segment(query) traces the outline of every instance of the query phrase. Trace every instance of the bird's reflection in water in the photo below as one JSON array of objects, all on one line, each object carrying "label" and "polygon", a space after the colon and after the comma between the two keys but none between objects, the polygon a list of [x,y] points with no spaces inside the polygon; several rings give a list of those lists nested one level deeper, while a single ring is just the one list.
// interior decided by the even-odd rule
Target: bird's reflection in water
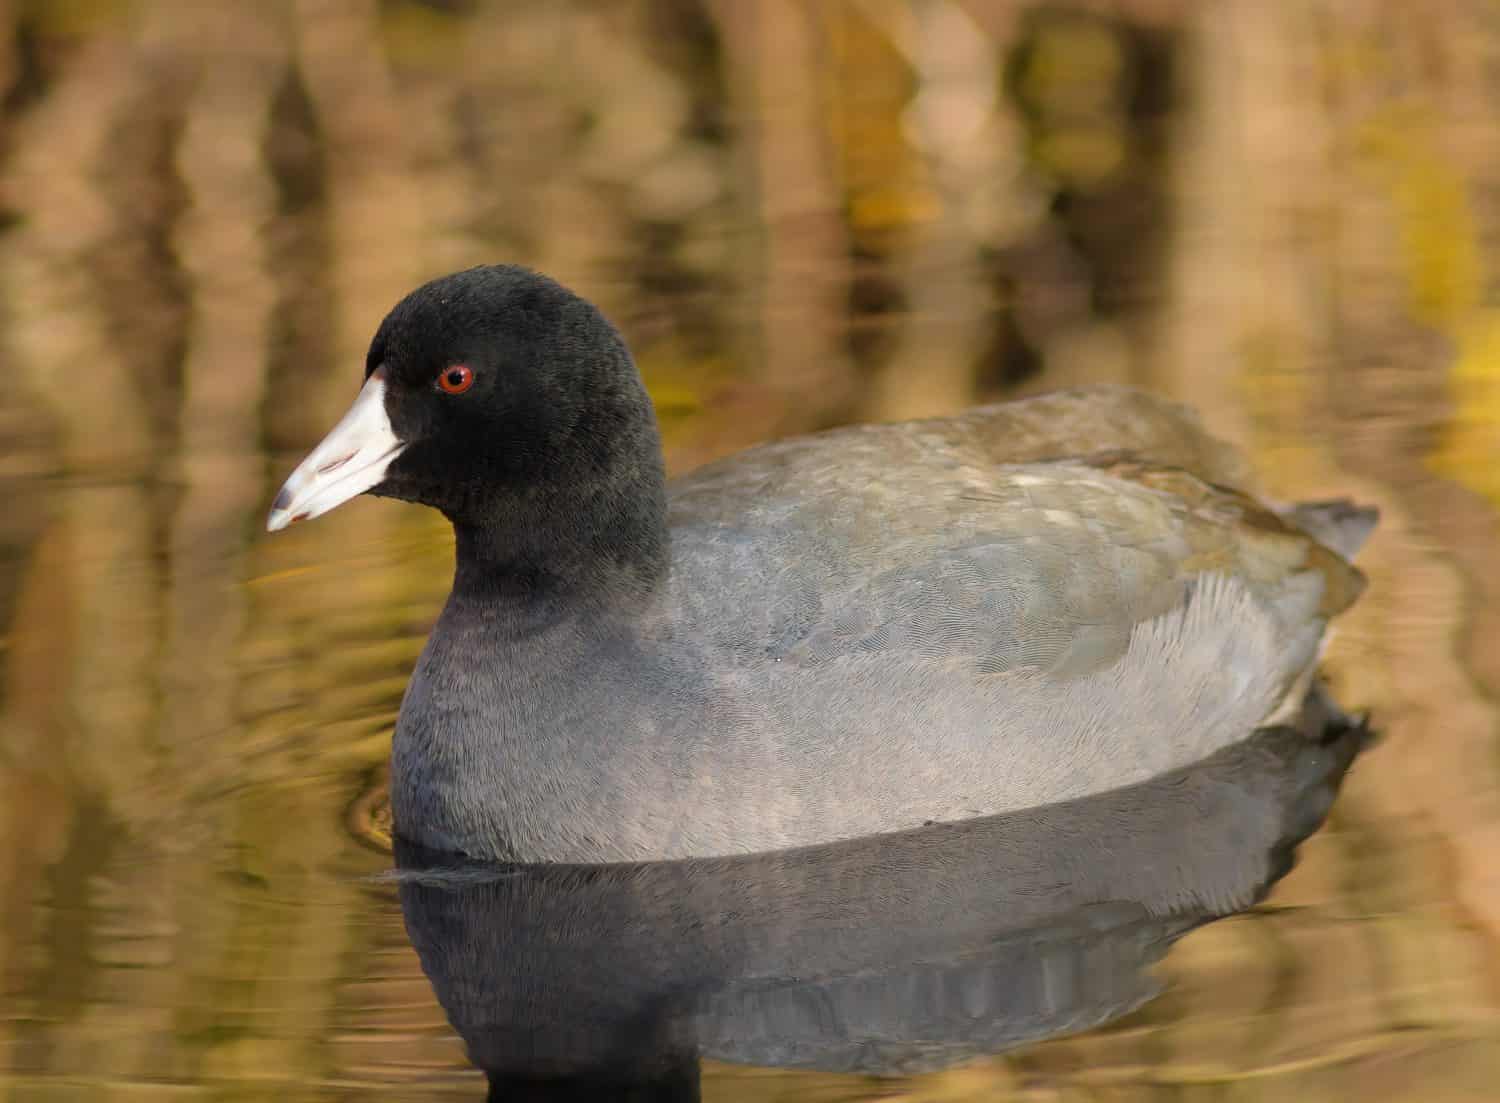
[{"label": "bird's reflection in water", "polygon": [[1293,847],[1320,825],[1349,764],[1367,738],[1314,695],[1300,729],[1271,728],[1196,765],[1129,788],[1022,812],[819,847],[729,859],[590,866],[503,866],[457,863],[398,844],[400,891],[408,932],[447,1015],[490,1080],[490,1099],[691,1100],[699,1098],[699,1060],[886,1074],[927,1071],[1045,1037],[1095,1026],[1136,1007],[1155,991],[1148,969],[1188,929],[1251,906],[1290,868]]}]

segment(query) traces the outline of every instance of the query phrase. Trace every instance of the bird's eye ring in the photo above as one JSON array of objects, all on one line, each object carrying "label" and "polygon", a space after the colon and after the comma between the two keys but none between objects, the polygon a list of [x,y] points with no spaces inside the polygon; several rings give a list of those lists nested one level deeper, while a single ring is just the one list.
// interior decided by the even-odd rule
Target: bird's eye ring
[{"label": "bird's eye ring", "polygon": [[450,394],[460,394],[468,390],[474,382],[474,375],[472,370],[469,366],[462,364],[448,366],[439,375],[437,379],[437,385],[444,392]]}]

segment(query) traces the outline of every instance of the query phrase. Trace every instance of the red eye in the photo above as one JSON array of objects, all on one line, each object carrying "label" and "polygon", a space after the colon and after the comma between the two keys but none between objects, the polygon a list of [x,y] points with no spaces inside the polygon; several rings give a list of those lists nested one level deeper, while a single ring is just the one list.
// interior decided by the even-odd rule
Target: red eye
[{"label": "red eye", "polygon": [[438,386],[445,392],[451,394],[459,394],[465,392],[473,385],[474,377],[471,368],[466,365],[459,364],[448,367],[439,376],[437,380]]}]

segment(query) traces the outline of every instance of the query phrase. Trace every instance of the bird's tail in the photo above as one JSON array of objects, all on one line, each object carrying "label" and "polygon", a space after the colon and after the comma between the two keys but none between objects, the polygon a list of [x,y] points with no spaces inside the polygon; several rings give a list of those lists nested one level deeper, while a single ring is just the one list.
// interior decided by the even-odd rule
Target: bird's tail
[{"label": "bird's tail", "polygon": [[1283,516],[1319,542],[1350,561],[1364,544],[1378,523],[1380,511],[1372,506],[1360,506],[1348,499],[1339,499],[1297,503],[1286,510]]}]

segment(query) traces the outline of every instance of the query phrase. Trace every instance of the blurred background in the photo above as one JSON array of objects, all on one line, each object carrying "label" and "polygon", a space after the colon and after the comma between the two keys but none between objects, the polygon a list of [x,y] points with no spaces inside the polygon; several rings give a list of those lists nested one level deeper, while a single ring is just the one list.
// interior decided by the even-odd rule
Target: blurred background
[{"label": "blurred background", "polygon": [[451,539],[435,514],[366,500],[270,540],[260,528],[271,493],[358,390],[366,342],[386,309],[421,279],[500,259],[538,266],[602,305],[627,333],[658,405],[674,470],[768,437],[856,420],[919,416],[1089,380],[1131,382],[1196,404],[1214,430],[1248,448],[1267,492],[1284,498],[1345,494],[1380,505],[1384,523],[1362,560],[1374,583],[1334,644],[1329,671],[1343,701],[1372,710],[1386,742],[1359,763],[1331,820],[1265,908],[1193,934],[1167,960],[1168,995],[1112,1028],[909,1083],[711,1068],[705,1099],[1492,1100],[1500,1078],[1500,9],[1482,0],[1080,0],[0,0],[0,1098],[462,1098],[479,1091],[405,940],[390,888],[362,879],[390,863],[368,840],[399,693],[450,579]]}]

